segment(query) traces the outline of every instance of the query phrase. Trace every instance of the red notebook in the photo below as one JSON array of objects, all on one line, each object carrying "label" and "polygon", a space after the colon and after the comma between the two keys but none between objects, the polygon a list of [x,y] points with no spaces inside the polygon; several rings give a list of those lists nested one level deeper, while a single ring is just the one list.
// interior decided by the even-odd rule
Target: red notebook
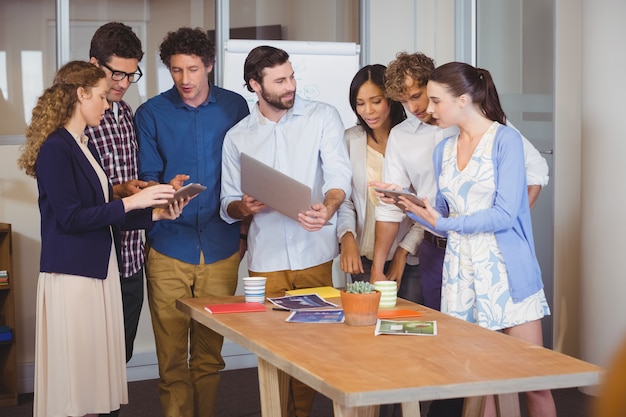
[{"label": "red notebook", "polygon": [[266,308],[264,304],[256,302],[244,302],[242,303],[211,304],[204,306],[206,311],[213,314],[226,313],[258,312],[265,312]]},{"label": "red notebook", "polygon": [[379,310],[377,317],[380,319],[391,319],[395,318],[414,317],[418,317],[424,314],[418,311],[403,309],[399,309],[397,310]]}]

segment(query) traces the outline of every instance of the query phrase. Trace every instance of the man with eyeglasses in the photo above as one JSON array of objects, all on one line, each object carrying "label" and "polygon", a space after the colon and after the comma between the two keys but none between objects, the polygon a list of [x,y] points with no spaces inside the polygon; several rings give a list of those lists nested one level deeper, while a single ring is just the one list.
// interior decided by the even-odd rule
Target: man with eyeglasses
[{"label": "man with eyeglasses", "polygon": [[127,77],[129,83],[134,83],[138,82],[143,75],[141,69],[137,66],[137,71],[132,73],[128,73],[123,71],[116,70],[112,68],[104,63],[101,63],[100,66],[108,69],[111,73],[111,79],[114,81],[122,81]]},{"label": "man with eyeglasses", "polygon": [[[92,38],[90,48],[90,62],[99,67],[105,72],[108,90],[107,97],[110,107],[105,113],[98,127],[87,127],[85,133],[96,146],[100,157],[100,161],[113,186],[114,198],[123,198],[138,192],[143,188],[148,186],[148,182],[138,180],[137,152],[138,146],[134,125],[134,116],[131,107],[122,99],[128,88],[142,77],[142,73],[138,65],[143,56],[141,41],[128,25],[117,22],[110,22],[98,28]],[[121,231],[122,256],[121,273],[121,280],[127,363],[132,356],[134,341],[136,335],[144,297],[143,282],[145,257],[142,231],[138,230]]]}]

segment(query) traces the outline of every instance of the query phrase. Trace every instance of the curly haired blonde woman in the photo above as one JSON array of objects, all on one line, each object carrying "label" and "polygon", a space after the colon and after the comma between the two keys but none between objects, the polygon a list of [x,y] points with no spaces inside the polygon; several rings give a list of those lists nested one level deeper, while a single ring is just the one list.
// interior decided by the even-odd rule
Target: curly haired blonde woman
[{"label": "curly haired blonde woman", "polygon": [[59,417],[117,413],[121,404],[127,403],[124,333],[118,261],[119,253],[119,230],[127,228],[150,228],[155,220],[178,218],[186,201],[175,201],[165,209],[152,209],[155,205],[166,204],[174,192],[172,185],[156,185],[126,198],[113,200],[111,184],[98,162],[96,150],[83,134],[86,126],[97,126],[108,105],[106,98],[107,87],[103,70],[87,62],[71,61],[59,70],[51,87],[45,90],[33,110],[31,122],[26,131],[26,142],[18,162],[19,167],[37,180],[41,221],[41,245],[40,272],[37,291],[34,416]]}]

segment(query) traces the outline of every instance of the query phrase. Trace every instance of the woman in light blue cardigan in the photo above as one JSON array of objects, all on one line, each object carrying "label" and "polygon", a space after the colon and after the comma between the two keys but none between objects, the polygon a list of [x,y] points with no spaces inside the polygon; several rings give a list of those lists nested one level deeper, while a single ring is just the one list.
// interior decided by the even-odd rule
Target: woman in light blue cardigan
[{"label": "woman in light blue cardigan", "polygon": [[[414,220],[449,235],[444,264],[441,311],[492,330],[499,330],[537,345],[542,345],[541,317],[550,314],[543,288],[540,269],[535,254],[525,175],[523,147],[520,134],[506,125],[506,117],[501,107],[496,89],[489,72],[464,63],[452,62],[439,67],[431,74],[427,88],[430,103],[428,110],[443,128],[457,124],[461,133],[443,140],[436,148],[433,158],[438,189],[434,208],[425,198],[425,209],[403,199]],[[557,416],[550,390],[526,393],[530,416]],[[486,416],[496,415],[494,401],[490,400],[485,412]]]}]

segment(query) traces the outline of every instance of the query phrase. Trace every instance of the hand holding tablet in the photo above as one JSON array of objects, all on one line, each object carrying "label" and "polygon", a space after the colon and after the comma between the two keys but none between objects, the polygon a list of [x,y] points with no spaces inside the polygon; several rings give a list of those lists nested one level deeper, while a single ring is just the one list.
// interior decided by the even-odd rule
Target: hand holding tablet
[{"label": "hand holding tablet", "polygon": [[175,201],[189,197],[189,198],[193,198],[201,192],[206,190],[206,186],[204,186],[198,183],[190,183],[178,189],[174,194],[173,198],[169,200],[168,204],[156,206],[154,207],[161,208],[167,208],[169,204]]},{"label": "hand holding tablet", "polygon": [[419,206],[425,208],[425,205],[422,199],[416,195],[410,192],[402,190],[393,190],[375,187],[375,191],[379,193],[383,194],[387,197],[393,199],[396,205],[404,211],[406,207],[402,205],[399,199],[400,195],[405,197],[414,204]]}]

